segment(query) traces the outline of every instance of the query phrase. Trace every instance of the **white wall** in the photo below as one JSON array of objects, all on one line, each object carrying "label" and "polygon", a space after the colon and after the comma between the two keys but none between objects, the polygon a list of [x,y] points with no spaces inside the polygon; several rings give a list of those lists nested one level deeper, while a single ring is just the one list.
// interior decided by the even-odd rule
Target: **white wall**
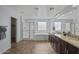
[{"label": "white wall", "polygon": [[20,19],[18,13],[17,15],[17,11],[16,13],[13,9],[9,8],[9,6],[0,6],[0,26],[9,26],[7,27],[6,38],[2,40],[0,40],[0,53],[2,53],[6,51],[7,49],[11,48],[11,16],[17,18],[17,42],[19,42],[21,40],[20,35],[20,24],[19,26],[20,22]]}]

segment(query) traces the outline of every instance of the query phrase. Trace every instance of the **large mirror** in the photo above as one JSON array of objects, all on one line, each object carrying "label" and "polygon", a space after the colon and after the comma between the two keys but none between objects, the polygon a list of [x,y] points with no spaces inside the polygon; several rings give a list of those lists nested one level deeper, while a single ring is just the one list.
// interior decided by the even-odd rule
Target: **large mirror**
[{"label": "large mirror", "polygon": [[65,32],[67,33],[71,32],[71,23],[65,23]]},{"label": "large mirror", "polygon": [[52,22],[51,26],[52,24],[51,29],[52,29],[51,32],[55,31],[53,32],[57,33],[61,33],[65,32],[66,34],[69,33],[72,35],[77,35],[78,37],[79,33],[79,24],[77,24],[70,22]]},{"label": "large mirror", "polygon": [[71,34],[74,35],[75,33],[75,24],[73,23],[71,23]]},{"label": "large mirror", "polygon": [[78,37],[79,33],[79,24],[75,24],[75,35],[77,35]]}]

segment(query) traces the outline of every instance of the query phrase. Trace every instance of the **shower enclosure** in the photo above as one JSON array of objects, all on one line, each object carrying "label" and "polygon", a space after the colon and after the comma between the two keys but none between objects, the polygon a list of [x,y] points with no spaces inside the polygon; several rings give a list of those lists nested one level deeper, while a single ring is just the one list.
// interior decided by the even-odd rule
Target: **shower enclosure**
[{"label": "shower enclosure", "polygon": [[23,38],[26,40],[32,40],[34,37],[34,22],[27,22],[23,24]]}]

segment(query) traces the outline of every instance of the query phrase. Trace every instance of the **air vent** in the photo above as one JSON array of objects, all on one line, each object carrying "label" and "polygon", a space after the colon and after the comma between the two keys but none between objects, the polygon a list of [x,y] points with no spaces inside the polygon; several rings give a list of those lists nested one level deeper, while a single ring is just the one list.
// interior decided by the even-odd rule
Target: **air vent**
[{"label": "air vent", "polygon": [[50,12],[52,10],[54,10],[54,8],[50,8]]},{"label": "air vent", "polygon": [[40,8],[35,8],[33,9],[38,10]]}]

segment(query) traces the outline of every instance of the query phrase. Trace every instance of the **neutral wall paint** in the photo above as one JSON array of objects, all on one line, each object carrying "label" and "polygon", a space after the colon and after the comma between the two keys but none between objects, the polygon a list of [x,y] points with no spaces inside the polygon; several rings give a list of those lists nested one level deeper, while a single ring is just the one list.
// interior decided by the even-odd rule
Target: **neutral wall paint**
[{"label": "neutral wall paint", "polygon": [[0,6],[0,26],[7,26],[6,38],[2,40],[0,40],[0,53],[2,53],[6,51],[7,49],[11,48],[11,16],[16,18],[17,20],[17,42],[19,42],[21,40],[20,35],[20,24],[19,26],[20,22],[20,19],[18,14],[16,13],[18,12],[16,12],[12,9],[7,6]]}]

